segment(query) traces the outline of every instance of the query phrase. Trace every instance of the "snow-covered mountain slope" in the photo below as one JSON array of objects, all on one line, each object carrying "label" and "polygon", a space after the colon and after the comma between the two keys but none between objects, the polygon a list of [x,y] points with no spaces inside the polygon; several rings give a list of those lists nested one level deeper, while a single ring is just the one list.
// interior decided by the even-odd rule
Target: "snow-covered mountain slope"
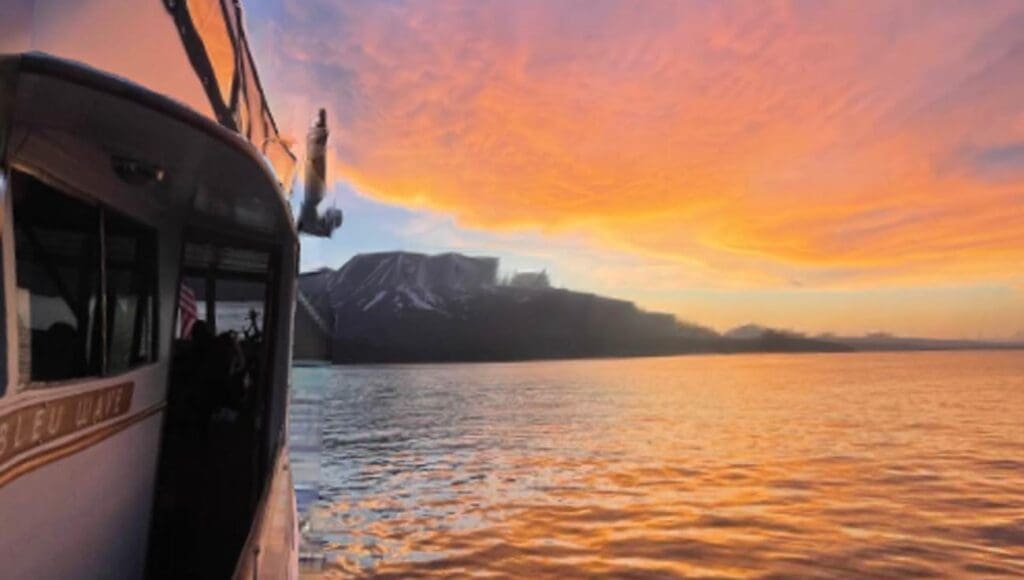
[{"label": "snow-covered mountain slope", "polygon": [[493,289],[497,281],[498,259],[488,257],[470,257],[453,253],[433,255],[405,252],[385,252],[356,255],[337,271],[323,270],[317,273],[304,275],[300,281],[304,292],[323,315],[337,314],[341,311],[382,311],[398,312],[409,309],[435,312],[444,315],[450,315],[453,307],[470,296]]}]

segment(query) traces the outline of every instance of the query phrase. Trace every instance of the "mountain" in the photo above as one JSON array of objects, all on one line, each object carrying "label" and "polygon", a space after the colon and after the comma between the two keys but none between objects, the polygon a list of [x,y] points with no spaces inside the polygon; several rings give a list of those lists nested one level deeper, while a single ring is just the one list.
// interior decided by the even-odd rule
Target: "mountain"
[{"label": "mountain", "polygon": [[479,258],[450,253],[433,256],[404,252],[358,254],[337,271],[324,270],[299,277],[300,289],[330,331],[331,357],[334,361],[483,360],[588,356],[649,352],[657,342],[685,334],[715,334],[705,329],[678,324],[671,315],[643,312],[629,302],[542,286],[501,285],[497,281],[498,259]]},{"label": "mountain", "polygon": [[[477,258],[451,253],[433,256],[406,252],[387,252],[356,255],[337,271],[325,269],[315,273],[300,275],[300,287],[322,314],[330,316],[341,322],[356,322],[360,319],[388,314],[399,316],[403,313],[416,311],[431,312],[450,317],[468,297],[489,291],[496,286],[498,263],[497,258]],[[334,329],[344,333],[352,331],[348,325],[342,324]]]},{"label": "mountain", "polygon": [[453,253],[430,255],[407,252],[388,252],[356,255],[338,270],[325,269],[299,276],[300,295],[296,318],[296,358],[328,358],[336,362],[385,362],[463,360],[518,360],[522,359],[669,354],[688,352],[734,352],[762,350],[842,350],[846,348],[829,343],[767,331],[751,337],[725,338],[706,328],[678,321],[673,315],[643,311],[630,302],[587,293],[549,287],[546,273],[517,273],[504,283],[498,279],[498,259],[487,257],[472,257]]},{"label": "mountain", "polygon": [[770,328],[751,323],[736,327],[725,332],[723,336],[734,339],[758,339],[762,337],[767,333],[772,332],[776,332],[781,334],[781,332]]}]

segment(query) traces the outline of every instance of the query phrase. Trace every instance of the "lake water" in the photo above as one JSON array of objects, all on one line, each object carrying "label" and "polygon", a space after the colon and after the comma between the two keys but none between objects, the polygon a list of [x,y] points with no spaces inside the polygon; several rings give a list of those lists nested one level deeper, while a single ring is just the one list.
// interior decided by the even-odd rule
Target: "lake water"
[{"label": "lake water", "polygon": [[319,416],[321,452],[312,456],[312,497],[305,500],[307,551],[322,553],[324,576],[450,576],[468,573],[516,577],[817,575],[821,576],[1024,575],[1024,352],[960,352],[712,356],[494,364],[408,365],[296,368],[294,395]]}]

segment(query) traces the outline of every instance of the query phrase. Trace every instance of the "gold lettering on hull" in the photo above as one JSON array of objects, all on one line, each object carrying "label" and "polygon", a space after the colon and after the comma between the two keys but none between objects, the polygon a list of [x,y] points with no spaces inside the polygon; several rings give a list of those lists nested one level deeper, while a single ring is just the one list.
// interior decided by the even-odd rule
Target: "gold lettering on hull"
[{"label": "gold lettering on hull", "polygon": [[88,392],[30,405],[0,416],[0,465],[23,452],[64,436],[127,413],[130,408],[134,387],[134,383],[128,382]]}]

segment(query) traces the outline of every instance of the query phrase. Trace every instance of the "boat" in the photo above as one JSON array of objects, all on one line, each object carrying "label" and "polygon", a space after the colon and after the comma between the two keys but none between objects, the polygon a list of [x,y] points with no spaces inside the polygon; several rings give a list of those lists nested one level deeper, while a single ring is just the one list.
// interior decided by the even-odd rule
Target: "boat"
[{"label": "boat", "polygon": [[292,212],[291,188],[299,163],[271,114],[246,35],[243,10],[236,0],[5,0],[0,30],[0,324],[0,577],[11,579],[74,578],[297,578],[299,537],[285,440],[300,232],[326,237],[341,224],[340,210],[316,211],[324,189],[327,122],[322,111],[310,131],[306,162],[307,200],[301,211]]}]

